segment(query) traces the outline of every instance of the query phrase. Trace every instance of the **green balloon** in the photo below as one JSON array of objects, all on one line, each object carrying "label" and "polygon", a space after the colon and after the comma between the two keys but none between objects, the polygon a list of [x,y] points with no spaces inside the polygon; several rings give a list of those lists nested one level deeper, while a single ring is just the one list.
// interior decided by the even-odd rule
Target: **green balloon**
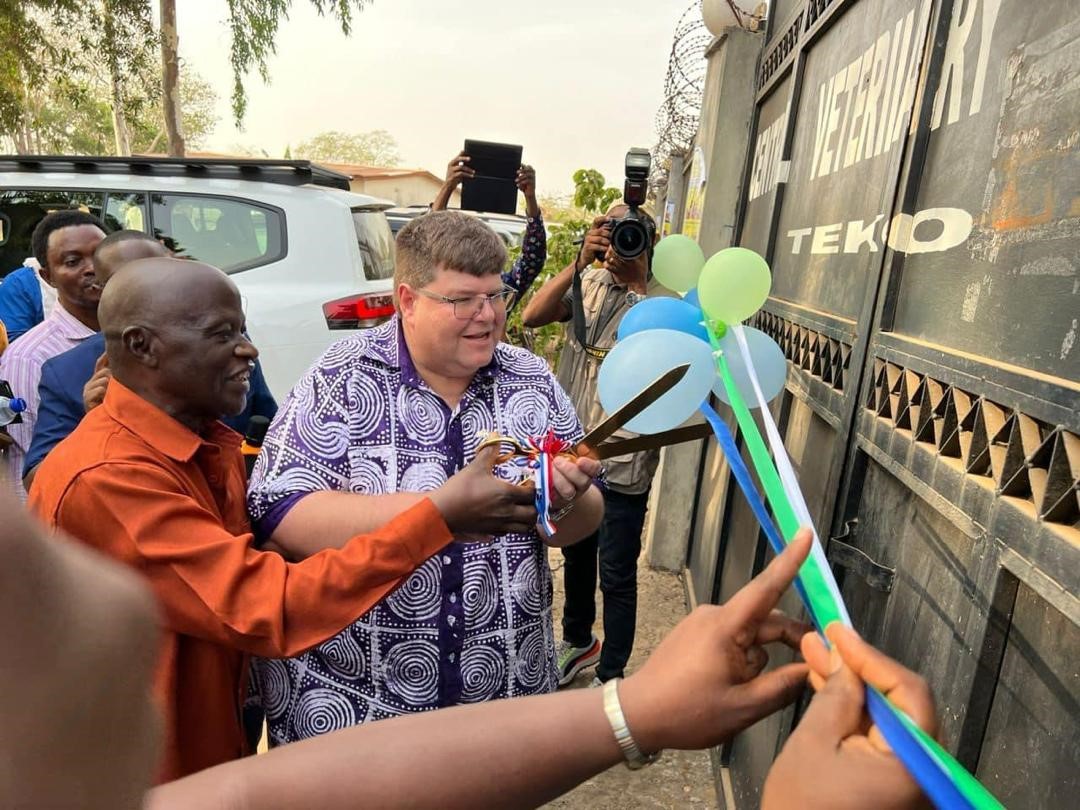
[{"label": "green balloon", "polygon": [[771,285],[771,273],[765,260],[754,251],[739,246],[722,250],[710,257],[702,270],[698,283],[699,300],[706,315],[730,325],[740,323],[755,313],[766,301]]},{"label": "green balloon", "polygon": [[680,234],[674,234],[661,239],[655,247],[652,264],[653,275],[667,288],[680,293],[686,292],[695,286],[705,264],[705,259],[702,249],[695,240]]}]

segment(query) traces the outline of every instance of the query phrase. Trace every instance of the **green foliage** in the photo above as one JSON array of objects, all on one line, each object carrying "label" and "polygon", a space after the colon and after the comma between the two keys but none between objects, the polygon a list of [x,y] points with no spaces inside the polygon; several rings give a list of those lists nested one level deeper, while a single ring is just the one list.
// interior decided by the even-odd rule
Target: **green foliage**
[{"label": "green foliage", "polygon": [[[164,124],[160,107],[161,78],[151,0],[111,0],[83,4],[21,0],[0,5],[0,38],[15,45],[0,49],[0,133],[16,151],[99,155],[116,153],[113,104],[120,107],[132,153],[159,151],[164,145]],[[179,86],[185,132],[192,147],[201,146],[217,124],[216,95],[209,83],[192,70],[185,70]]]},{"label": "green foliage", "polygon": [[401,164],[396,141],[386,130],[379,130],[352,134],[339,131],[324,131],[307,140],[297,144],[295,155],[299,158],[317,161],[389,167],[393,167]]},{"label": "green foliage", "polygon": [[[542,207],[549,230],[547,245],[547,258],[542,272],[508,318],[507,325],[507,341],[524,347],[545,358],[552,367],[562,347],[565,334],[565,324],[555,323],[534,329],[526,328],[522,322],[522,314],[533,293],[575,260],[582,240],[591,226],[594,217],[604,212],[622,194],[618,189],[606,188],[604,176],[595,169],[580,169],[572,175],[575,185],[572,207],[561,200],[544,199]],[[513,260],[521,253],[519,248],[511,251]]]},{"label": "green foliage", "polygon": [[611,187],[605,187],[605,178],[600,172],[594,169],[579,169],[573,175],[575,186],[573,201],[576,206],[588,212],[603,213],[616,200],[622,195],[619,189]]},{"label": "green foliage", "polygon": [[[0,132],[17,152],[90,150],[94,153],[110,152],[107,133],[116,125],[116,134],[127,130],[132,152],[159,147],[158,126],[146,122],[162,118],[162,112],[146,113],[145,108],[156,107],[165,95],[157,50],[162,40],[154,25],[154,0],[0,0]],[[230,33],[230,60],[233,74],[232,107],[237,126],[241,125],[247,106],[244,80],[253,70],[269,83],[268,59],[275,53],[275,40],[281,21],[287,18],[293,0],[227,0],[227,23]],[[198,147],[216,123],[212,106],[201,102],[212,90],[204,83],[186,80],[182,70],[179,86],[184,134],[189,146]],[[351,32],[355,15],[372,0],[308,0],[321,16],[333,18],[346,36]],[[109,116],[102,118],[101,102],[105,102]],[[97,127],[89,132],[75,131],[86,125]],[[103,82],[108,91],[103,97],[98,90]]]},{"label": "green foliage", "polygon": [[[217,94],[210,83],[194,70],[183,65],[179,85],[183,131],[187,145],[196,148],[201,148],[215,128],[219,119],[216,112]],[[153,117],[156,126],[160,127],[160,113],[155,111]]]},{"label": "green foliage", "polygon": [[35,97],[39,88],[50,83],[53,76],[66,73],[71,67],[74,55],[57,46],[47,34],[49,21],[54,20],[73,30],[84,15],[78,3],[73,0],[4,0],[0,5],[0,128],[0,136],[6,136],[17,151],[31,152],[33,145],[31,128],[36,117],[47,106]]},{"label": "green foliage", "polygon": [[[236,126],[241,129],[247,106],[244,80],[252,70],[256,70],[265,84],[270,82],[268,60],[276,51],[275,41],[280,22],[288,17],[291,0],[228,0],[228,25],[231,36],[230,60],[233,71],[232,107]],[[319,15],[335,19],[346,36],[352,32],[353,10],[362,11],[371,0],[310,0]]]},{"label": "green foliage", "polygon": [[80,75],[90,76],[95,84],[109,86],[125,116],[139,116],[144,108],[154,106],[160,95],[158,40],[150,0],[103,0],[102,4],[87,3],[83,6],[86,22],[75,35],[75,43],[85,56]]},{"label": "green foliage", "polygon": [[[33,110],[24,128],[29,137],[29,151],[51,154],[111,155],[115,153],[111,104],[108,85],[91,77],[81,81],[66,77],[59,77],[32,94]],[[188,144],[196,149],[203,145],[217,123],[216,96],[211,86],[196,72],[188,70],[183,73],[180,87],[183,121]],[[133,106],[126,119],[133,154],[145,154],[162,150],[166,141],[160,107],[145,100],[141,104]]]}]

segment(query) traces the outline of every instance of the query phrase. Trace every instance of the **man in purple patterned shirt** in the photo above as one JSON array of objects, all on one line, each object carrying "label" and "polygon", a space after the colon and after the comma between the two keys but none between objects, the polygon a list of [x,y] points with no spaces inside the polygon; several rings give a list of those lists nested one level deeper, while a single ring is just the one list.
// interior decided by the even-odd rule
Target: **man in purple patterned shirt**
[{"label": "man in purple patterned shirt", "polygon": [[[304,557],[387,521],[470,463],[481,435],[493,430],[521,441],[548,433],[573,444],[582,438],[582,428],[567,396],[543,361],[524,350],[499,343],[510,295],[500,276],[507,257],[501,239],[482,222],[465,214],[443,211],[417,218],[399,232],[395,281],[398,315],[386,324],[342,340],[330,348],[288,395],[267,435],[250,484],[248,504],[258,532],[289,557]],[[554,691],[557,681],[551,613],[552,587],[545,547],[534,527],[535,511],[524,521],[513,498],[529,491],[507,485],[507,495],[476,516],[467,534],[422,565],[404,585],[343,633],[296,659],[255,661],[253,672],[273,743],[284,743],[362,722],[455,704]],[[561,514],[551,544],[566,545],[585,537],[599,525],[604,501],[591,480],[600,470],[595,461],[556,459],[552,507]],[[516,481],[521,468],[500,465],[495,474]]]}]

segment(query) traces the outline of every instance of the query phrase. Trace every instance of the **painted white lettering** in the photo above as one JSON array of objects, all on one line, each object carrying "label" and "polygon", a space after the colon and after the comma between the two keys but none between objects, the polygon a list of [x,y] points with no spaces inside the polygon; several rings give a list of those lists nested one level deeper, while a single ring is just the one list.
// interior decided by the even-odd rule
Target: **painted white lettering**
[{"label": "painted white lettering", "polygon": [[[888,144],[893,145],[900,137],[911,112],[918,83],[918,75],[921,63],[922,43],[917,37],[910,36],[910,30],[906,25],[905,30],[905,40],[907,56],[905,76],[903,75],[903,91],[896,108],[893,121],[892,133]],[[900,64],[904,64],[903,57]],[[899,73],[898,79],[902,77]]]},{"label": "painted white lettering", "polygon": [[755,150],[748,199],[753,200],[773,189],[777,183],[786,181],[778,179],[778,170],[787,120],[786,113],[775,121],[763,132],[759,134]]},{"label": "painted white lettering", "polygon": [[[879,37],[875,44],[872,72],[867,95],[860,139],[862,146],[862,155],[857,159],[868,159],[874,155],[875,139],[879,121],[878,104],[882,97],[882,92],[888,61],[888,55],[891,38],[890,33],[886,30]],[[880,120],[884,121],[885,111],[881,110]]]},{"label": "painted white lettering", "polygon": [[817,114],[817,126],[815,132],[815,141],[810,176],[812,180],[819,176],[818,170],[825,141],[825,130],[828,114],[828,100],[831,94],[832,83],[835,77],[831,77],[820,84],[819,89],[819,100]]},{"label": "painted white lettering", "polygon": [[843,227],[843,223],[836,223],[834,224],[824,225],[818,226],[813,229],[813,236],[811,246],[811,253],[818,254],[835,254],[839,253],[839,236]]},{"label": "painted white lettering", "polygon": [[[887,152],[898,142],[906,129],[913,132],[917,123],[916,106],[921,106],[924,88],[920,83],[929,51],[926,34],[934,0],[921,0],[918,8],[911,9],[880,35],[858,58],[821,82],[818,87],[818,104],[813,151],[808,160],[810,180],[821,178]],[[975,66],[968,115],[976,115],[981,109],[993,37],[1003,0],[958,0],[948,29],[949,39],[945,46],[942,77],[930,107],[932,129],[958,122],[965,99],[965,67]],[[771,175],[780,159],[779,154],[764,167],[759,194],[776,185]],[[972,33],[978,13],[981,21],[977,51]],[[766,146],[777,148],[770,140]]]},{"label": "painted white lettering", "polygon": [[[879,128],[874,155],[882,154],[887,147],[891,131],[891,125],[900,90],[902,67],[900,67],[901,53],[906,53],[913,17],[913,10],[904,18],[898,20],[895,26],[892,39],[892,46],[886,84],[887,92],[882,108],[882,118]],[[902,30],[906,31],[902,38],[901,34]]]},{"label": "painted white lettering", "polygon": [[862,125],[865,115],[872,68],[874,61],[874,46],[870,46],[864,54],[861,60],[861,71],[858,77],[858,88],[855,100],[843,164],[845,168],[852,165],[858,161],[864,130]]},{"label": "painted white lettering", "polygon": [[770,156],[770,189],[781,183],[787,183],[787,177],[782,171],[782,155],[784,139],[787,127],[787,117],[786,112],[773,127],[774,131],[771,141]]},{"label": "painted white lettering", "polygon": [[846,70],[846,76],[845,80],[846,92],[842,123],[837,141],[833,171],[840,170],[851,126],[852,116],[859,84],[861,57],[851,63]]},{"label": "painted white lettering", "polygon": [[754,161],[751,175],[749,191],[749,200],[753,200],[761,195],[762,183],[761,176],[763,172],[763,145],[767,135],[767,131],[758,134],[754,155]]},{"label": "painted white lettering", "polygon": [[764,158],[766,162],[765,177],[765,185],[763,191],[768,191],[774,188],[776,184],[776,144],[778,140],[778,134],[781,130],[780,126],[781,122],[779,119],[771,125],[764,146]]},{"label": "painted white lettering", "polygon": [[757,190],[755,196],[759,196],[765,193],[771,185],[769,179],[770,170],[769,159],[771,150],[770,145],[772,134],[772,125],[759,136],[758,148],[756,158],[758,164],[757,169]]},{"label": "painted white lettering", "polygon": [[[956,208],[943,207],[925,209],[912,215],[901,213],[886,221],[886,214],[878,214],[872,221],[858,220],[789,230],[785,233],[792,241],[792,254],[801,254],[809,236],[809,253],[814,254],[858,254],[865,245],[870,253],[876,253],[886,244],[896,252],[915,254],[946,251],[963,243],[969,238],[973,225],[973,218],[966,210]],[[875,237],[875,232],[880,223],[882,231]],[[840,241],[841,231],[844,235],[842,247]]]},{"label": "painted white lettering", "polygon": [[975,115],[980,113],[992,38],[1001,4],[1001,0],[983,0],[982,5],[981,32],[976,72],[972,88],[972,97],[968,115]]},{"label": "painted white lettering", "polygon": [[792,253],[797,254],[801,252],[802,243],[804,238],[812,233],[814,229],[812,228],[803,228],[799,229],[790,230],[786,233],[788,237],[793,239]]},{"label": "painted white lettering", "polygon": [[949,102],[948,123],[952,124],[959,120],[963,89],[964,71],[964,54],[966,43],[972,29],[978,3],[974,0],[968,0],[961,16],[959,6],[954,6],[952,22],[945,52],[941,78],[935,99],[930,129],[935,130],[941,125],[946,96]]},{"label": "painted white lettering", "polygon": [[856,220],[847,223],[843,250],[844,254],[853,253],[858,253],[863,245],[868,246],[870,253],[878,252],[879,248],[874,239],[874,232],[877,225],[884,218],[884,214],[880,214],[869,223],[865,225],[863,220]]},{"label": "painted white lettering", "polygon": [[[966,210],[949,207],[923,209],[911,217],[908,254],[915,254],[945,251],[966,241],[971,232],[973,224],[972,215]],[[920,240],[918,233],[919,226],[930,221],[937,221],[941,223],[940,233],[932,239]]]},{"label": "painted white lettering", "polygon": [[830,145],[840,122],[840,110],[838,104],[845,87],[844,83],[846,75],[846,70],[842,70],[833,77],[832,88],[828,117],[821,159],[818,169],[818,177],[826,176],[831,173],[832,162],[834,153]]}]

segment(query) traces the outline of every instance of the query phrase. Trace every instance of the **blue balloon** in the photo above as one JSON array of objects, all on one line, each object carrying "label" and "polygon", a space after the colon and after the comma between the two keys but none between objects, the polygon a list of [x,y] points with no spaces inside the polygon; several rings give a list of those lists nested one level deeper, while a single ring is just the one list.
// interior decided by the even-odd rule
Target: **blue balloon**
[{"label": "blue balloon", "polygon": [[[787,371],[786,359],[780,346],[765,333],[752,327],[743,327],[753,366],[766,401],[772,401],[784,388]],[[721,349],[737,388],[748,407],[757,407],[757,400],[734,331],[729,329],[719,343]],[[722,378],[718,376],[712,391],[724,402],[730,405],[730,400],[724,387]]]},{"label": "blue balloon", "polygon": [[683,301],[690,304],[700,310],[701,308],[697,286],[691,289],[692,290],[687,291],[683,297]]},{"label": "blue balloon", "polygon": [[617,331],[617,339],[621,341],[630,335],[653,329],[669,329],[684,332],[708,343],[708,334],[703,324],[704,316],[701,310],[680,299],[671,297],[655,297],[639,302],[628,310],[620,322]]},{"label": "blue balloon", "polygon": [[667,329],[650,329],[630,335],[617,343],[602,363],[598,377],[598,391],[601,404],[609,414],[615,412],[667,371],[682,364],[691,364],[685,375],[673,388],[623,426],[628,430],[639,433],[656,433],[676,427],[692,416],[707,397],[716,379],[716,370],[711,347],[706,343],[683,332]]}]

